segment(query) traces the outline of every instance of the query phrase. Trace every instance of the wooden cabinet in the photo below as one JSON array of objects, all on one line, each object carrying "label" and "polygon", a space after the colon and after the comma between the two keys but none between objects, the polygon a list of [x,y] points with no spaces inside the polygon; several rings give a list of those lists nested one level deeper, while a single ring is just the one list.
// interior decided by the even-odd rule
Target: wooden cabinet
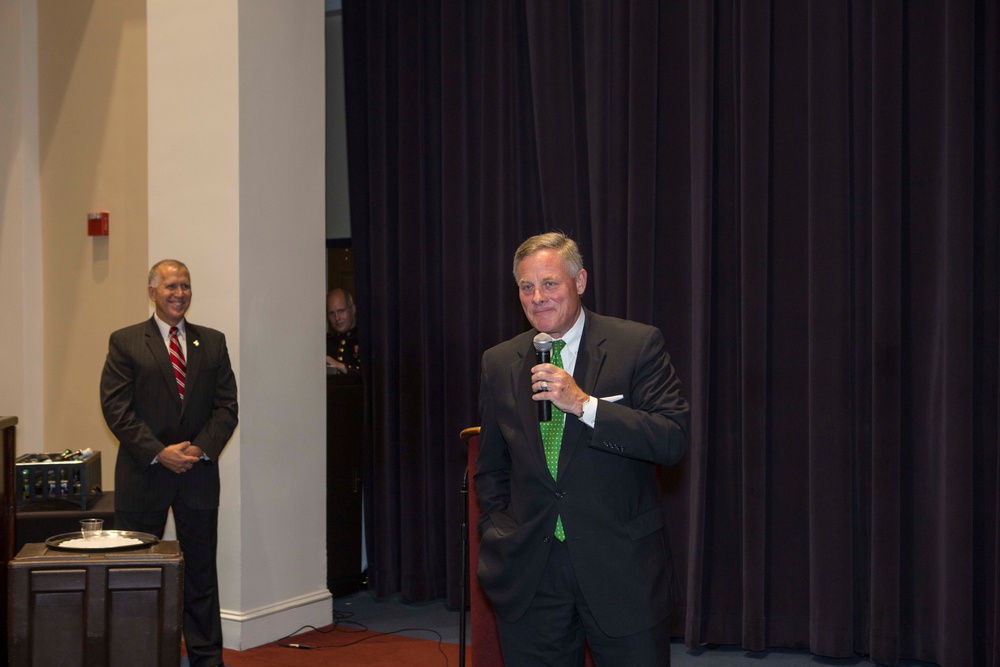
[{"label": "wooden cabinet", "polygon": [[180,663],[183,562],[177,541],[162,541],[153,546],[132,551],[83,553],[55,551],[40,543],[27,544],[8,565],[9,583],[9,664],[13,667],[83,667],[89,665],[175,667]]}]

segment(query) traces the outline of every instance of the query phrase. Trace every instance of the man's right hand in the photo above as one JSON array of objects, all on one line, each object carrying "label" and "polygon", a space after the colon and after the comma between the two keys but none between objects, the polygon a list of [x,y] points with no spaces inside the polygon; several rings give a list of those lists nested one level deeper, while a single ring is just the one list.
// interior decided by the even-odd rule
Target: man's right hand
[{"label": "man's right hand", "polygon": [[186,451],[191,445],[190,440],[167,446],[163,449],[157,457],[157,461],[171,471],[175,473],[181,473],[189,471],[200,459],[196,456],[186,453]]}]

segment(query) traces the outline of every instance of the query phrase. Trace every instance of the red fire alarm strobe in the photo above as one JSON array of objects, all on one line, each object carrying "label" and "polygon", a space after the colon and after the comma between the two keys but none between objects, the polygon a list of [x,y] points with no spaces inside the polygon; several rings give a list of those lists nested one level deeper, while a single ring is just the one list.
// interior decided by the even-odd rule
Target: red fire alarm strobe
[{"label": "red fire alarm strobe", "polygon": [[88,236],[109,236],[109,212],[100,212],[98,213],[88,213]]}]

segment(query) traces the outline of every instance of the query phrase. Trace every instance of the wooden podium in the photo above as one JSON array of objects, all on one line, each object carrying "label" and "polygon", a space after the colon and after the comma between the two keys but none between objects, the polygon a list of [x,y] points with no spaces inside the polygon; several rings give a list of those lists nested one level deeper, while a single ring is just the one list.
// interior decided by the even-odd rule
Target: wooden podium
[{"label": "wooden podium", "polygon": [[82,667],[93,665],[112,667],[177,667],[180,663],[182,612],[183,561],[177,541],[162,541],[153,546],[129,551],[80,553],[54,550],[41,543],[28,543],[8,565],[8,632],[9,666],[14,667]]}]

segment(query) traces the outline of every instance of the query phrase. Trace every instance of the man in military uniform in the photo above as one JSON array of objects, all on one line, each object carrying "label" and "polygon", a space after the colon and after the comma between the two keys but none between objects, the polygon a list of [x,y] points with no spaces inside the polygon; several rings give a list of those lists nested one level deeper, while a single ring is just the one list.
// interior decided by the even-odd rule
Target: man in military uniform
[{"label": "man in military uniform", "polygon": [[352,294],[340,288],[335,288],[329,292],[327,299],[327,313],[331,331],[327,335],[326,365],[338,374],[360,374],[360,359],[358,337],[356,326],[356,308]]}]

